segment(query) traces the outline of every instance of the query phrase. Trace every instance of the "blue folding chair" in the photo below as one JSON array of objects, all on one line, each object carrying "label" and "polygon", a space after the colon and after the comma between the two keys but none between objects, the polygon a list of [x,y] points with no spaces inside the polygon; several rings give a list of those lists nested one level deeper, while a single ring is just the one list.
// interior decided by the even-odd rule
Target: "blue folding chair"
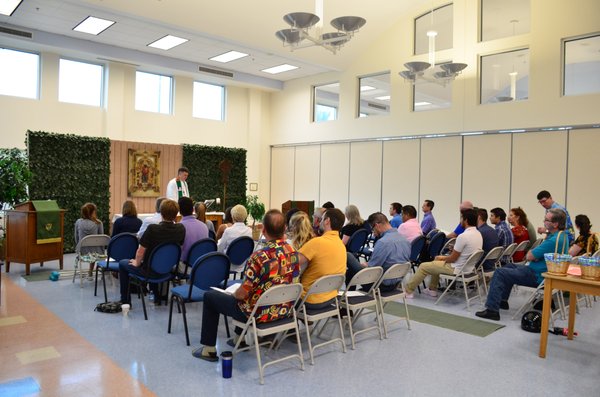
[{"label": "blue folding chair", "polygon": [[132,233],[120,233],[110,239],[107,250],[107,258],[108,259],[96,262],[94,297],[97,296],[98,270],[101,272],[103,285],[105,302],[108,302],[107,297],[105,274],[105,272],[119,272],[119,261],[125,259],[134,259],[138,248],[138,240],[136,234]]},{"label": "blue folding chair", "polygon": [[191,267],[196,262],[198,258],[208,253],[217,251],[217,244],[215,240],[210,238],[205,238],[199,240],[192,244],[189,250],[187,260],[184,262],[186,266],[185,270],[183,274],[178,274],[179,279],[189,279],[188,272],[188,267]]},{"label": "blue folding chair", "polygon": [[247,236],[242,236],[233,240],[228,247],[226,253],[230,260],[231,265],[234,269],[230,271],[233,275],[234,280],[236,275],[239,272],[243,272],[243,267],[241,267],[252,254],[254,250],[255,241],[251,237]]},{"label": "blue folding chair", "polygon": [[361,251],[361,250],[365,245],[367,241],[369,233],[367,229],[362,228],[353,233],[346,245],[347,252],[352,253],[357,259]]},{"label": "blue folding chair", "polygon": [[203,302],[204,293],[212,287],[217,287],[221,288],[226,285],[229,274],[230,263],[229,259],[225,254],[217,252],[210,252],[198,258],[193,264],[190,276],[190,284],[177,286],[171,289],[168,329],[168,333],[171,333],[173,303],[176,302],[178,309],[182,314],[187,346],[190,345],[186,313],[186,303],[199,302]]},{"label": "blue folding chair", "polygon": [[[410,262],[413,272],[416,272],[416,268],[417,268],[420,262],[419,261],[421,255],[425,247],[426,241],[426,237],[422,235],[415,238],[411,243],[411,247]],[[420,294],[420,285],[418,287],[417,286]]]},{"label": "blue folding chair", "polygon": [[[129,299],[130,297],[130,286],[132,282],[139,285],[142,290],[141,296],[145,320],[147,320],[147,313],[144,296],[147,291],[146,284],[159,284],[170,281],[174,277],[173,270],[179,263],[181,252],[181,246],[175,243],[162,243],[153,249],[149,257],[146,269],[150,269],[141,274],[133,273],[129,273],[128,288]],[[161,299],[158,296],[154,299]]]}]

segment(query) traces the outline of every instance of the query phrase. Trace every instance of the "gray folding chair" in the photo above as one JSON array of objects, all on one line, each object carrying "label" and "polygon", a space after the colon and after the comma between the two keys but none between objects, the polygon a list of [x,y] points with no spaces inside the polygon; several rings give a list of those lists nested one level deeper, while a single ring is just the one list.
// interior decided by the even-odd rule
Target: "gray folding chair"
[{"label": "gray folding chair", "polygon": [[479,276],[476,267],[484,253],[484,250],[478,250],[471,254],[462,268],[457,274],[450,275],[440,274],[440,280],[444,280],[448,283],[446,288],[440,297],[436,300],[435,304],[437,305],[447,293],[455,282],[460,281],[462,284],[467,305],[467,310],[470,310],[470,300],[475,299],[474,295],[471,299],[468,295],[468,283],[472,282],[476,282],[477,294],[481,304],[483,304],[480,291]]},{"label": "gray folding chair", "polygon": [[[504,249],[501,245],[490,250],[486,256],[482,259],[481,264],[477,270],[480,271],[483,281],[484,289],[486,296],[488,292],[487,283],[486,279],[492,277],[497,266],[496,266],[502,256]],[[494,270],[490,270],[486,271],[483,266],[484,262],[494,260]]]},{"label": "gray folding chair", "polygon": [[[531,308],[536,300],[543,297],[544,293],[544,280],[535,288],[531,287],[520,286],[520,289],[529,289],[531,292],[526,300],[522,305],[515,313],[512,317],[513,320],[517,319],[524,313]],[[554,323],[554,319],[555,315],[560,314],[561,319],[563,320],[566,318],[565,314],[566,312],[564,299],[561,291],[554,289],[552,292],[552,300],[556,296],[558,305],[557,309],[551,312],[551,320],[552,326]]]},{"label": "gray folding chair", "polygon": [[[411,330],[408,306],[406,302],[406,295],[400,281],[395,289],[387,291],[381,291],[381,286],[384,281],[389,280],[402,279],[407,274],[411,267],[411,263],[407,262],[393,265],[385,271],[380,279],[374,287],[376,296],[379,302],[379,307],[381,314],[385,339],[388,337],[388,333],[387,326],[400,321],[405,320],[407,324],[407,328]],[[386,322],[384,315],[384,308],[387,303],[391,301],[396,301],[402,299],[405,308],[406,316],[398,318],[388,322]]]},{"label": "gray folding chair", "polygon": [[[268,366],[293,358],[298,358],[301,364],[301,369],[304,370],[304,362],[300,339],[295,307],[302,293],[303,289],[302,285],[298,283],[291,284],[275,285],[264,292],[257,301],[247,321],[243,323],[233,319],[233,325],[242,328],[242,332],[238,339],[234,349],[234,353],[241,351],[250,349],[250,346],[243,348],[239,348],[241,341],[245,340],[245,335],[250,332],[253,337],[253,341],[259,369],[260,384],[264,384],[264,369]],[[282,333],[289,330],[295,330],[296,338],[298,349],[298,354],[293,354],[262,364],[260,353],[260,345],[257,338],[269,335]],[[258,323],[255,318],[256,310],[260,307],[285,304],[291,303],[290,313],[287,317],[269,322]],[[269,344],[271,348],[276,344],[276,340],[262,343],[263,344]]]},{"label": "gray folding chair", "polygon": [[[513,253],[513,257],[517,252],[524,252],[528,251],[528,248],[530,244],[529,240],[524,240],[526,241],[523,241],[517,245]],[[527,261],[525,260],[519,262],[515,262],[513,261],[515,260],[511,259],[514,264],[524,265]]]},{"label": "gray folding chair", "polygon": [[[355,274],[348,284],[345,291],[341,292],[339,299],[341,306],[347,310],[347,320],[350,332],[352,345],[352,349],[355,349],[355,336],[361,333],[369,331],[373,329],[377,329],[381,340],[383,337],[381,329],[381,322],[380,313],[378,309],[378,302],[375,296],[373,287],[380,279],[383,273],[383,268],[378,266],[365,268]],[[367,327],[358,331],[354,331],[353,324],[360,315],[363,310],[373,306],[378,326]],[[350,290],[351,287],[355,287],[361,285],[372,285],[367,291],[363,291]],[[351,312],[355,310],[359,311],[354,319]]]},{"label": "gray folding chair", "polygon": [[516,249],[517,245],[516,243],[511,243],[513,244],[508,245],[505,249],[501,256],[500,261],[499,259],[496,263],[496,267],[498,268],[502,266],[502,262],[507,263],[512,263],[512,256],[514,253]]},{"label": "gray folding chair", "polygon": [[539,238],[537,239],[536,239],[529,249],[530,250],[534,249],[535,248],[540,245],[543,241],[543,238]]},{"label": "gray folding chair", "polygon": [[81,254],[83,248],[101,248],[105,254],[110,241],[110,236],[103,234],[97,234],[95,235],[89,235],[82,238],[75,248],[76,256],[74,264],[74,270],[72,282],[74,283],[76,276],[79,270],[80,282],[80,288],[83,288],[83,279],[85,274],[82,268],[82,263],[94,263],[101,258],[106,258],[106,255],[90,254]]}]

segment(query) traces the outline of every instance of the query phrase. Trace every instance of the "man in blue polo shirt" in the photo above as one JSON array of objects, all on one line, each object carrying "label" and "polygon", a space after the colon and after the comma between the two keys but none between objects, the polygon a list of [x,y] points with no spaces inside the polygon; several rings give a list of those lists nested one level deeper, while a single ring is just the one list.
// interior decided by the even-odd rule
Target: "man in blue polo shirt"
[{"label": "man in blue polo shirt", "polygon": [[564,232],[566,221],[566,213],[560,209],[552,208],[547,211],[544,220],[544,226],[548,233],[546,239],[537,247],[527,253],[526,259],[529,261],[527,265],[522,265],[508,264],[501,268],[496,270],[492,279],[486,303],[486,310],[475,313],[479,317],[500,321],[499,309],[509,310],[508,300],[511,292],[514,285],[522,285],[535,288],[543,281],[542,273],[547,271],[546,263],[544,258],[544,254],[557,252],[566,254],[568,251],[568,235]]}]

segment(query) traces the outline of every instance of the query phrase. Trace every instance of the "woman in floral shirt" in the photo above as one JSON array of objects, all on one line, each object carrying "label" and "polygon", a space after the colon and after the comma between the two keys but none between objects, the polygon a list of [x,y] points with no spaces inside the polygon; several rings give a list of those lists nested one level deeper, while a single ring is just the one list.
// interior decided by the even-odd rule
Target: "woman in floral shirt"
[{"label": "woman in floral shirt", "polygon": [[591,224],[589,218],[585,215],[580,214],[575,217],[575,224],[580,233],[569,250],[569,254],[573,256],[578,256],[587,254],[592,256],[599,248],[599,243],[597,234],[591,231]]}]

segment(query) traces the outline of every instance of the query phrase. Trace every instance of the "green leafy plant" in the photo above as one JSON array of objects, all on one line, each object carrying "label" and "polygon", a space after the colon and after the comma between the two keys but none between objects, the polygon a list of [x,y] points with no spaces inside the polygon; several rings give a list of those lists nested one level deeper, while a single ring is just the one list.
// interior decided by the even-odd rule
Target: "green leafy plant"
[{"label": "green leafy plant", "polygon": [[255,229],[256,222],[260,222],[263,218],[266,212],[264,203],[261,202],[258,196],[254,195],[246,196],[246,204],[245,206],[249,215],[253,217],[252,229]]},{"label": "green leafy plant", "polygon": [[26,144],[28,148],[29,164],[33,177],[29,187],[30,199],[35,200],[53,199],[57,201],[59,207],[66,210],[64,224],[64,252],[74,252],[74,223],[80,216],[80,207],[87,202],[92,202],[97,205],[99,218],[103,223],[105,232],[108,232],[109,223],[110,187],[109,183],[110,171],[110,140],[106,138],[87,137],[68,134],[57,134],[38,131],[28,131]]},{"label": "green leafy plant", "polygon": [[2,209],[7,208],[11,208],[16,204],[28,200],[28,184],[30,183],[32,176],[29,166],[26,151],[15,148],[10,149],[0,149],[0,204]]}]

